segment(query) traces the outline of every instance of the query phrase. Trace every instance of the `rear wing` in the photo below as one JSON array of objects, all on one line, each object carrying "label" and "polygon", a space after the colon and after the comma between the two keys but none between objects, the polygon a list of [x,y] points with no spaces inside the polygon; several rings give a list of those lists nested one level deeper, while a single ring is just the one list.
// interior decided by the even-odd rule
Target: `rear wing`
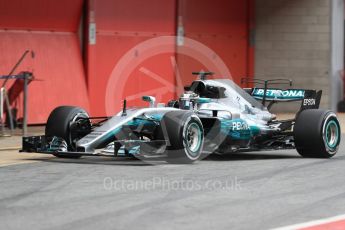
[{"label": "rear wing", "polygon": [[300,111],[308,109],[318,109],[319,107],[322,95],[322,91],[299,89],[288,89],[284,90],[277,88],[268,88],[269,85],[275,85],[288,84],[291,88],[292,84],[292,80],[288,79],[274,79],[266,80],[258,79],[242,78],[240,83],[251,83],[264,85],[264,88],[245,88],[244,90],[257,100],[261,100],[263,105],[265,106],[267,100],[271,103],[266,108],[270,109],[274,103],[281,102],[302,101]]},{"label": "rear wing", "polygon": [[[269,109],[275,102],[283,102],[302,101],[301,106],[301,110],[310,109],[318,109],[319,107],[322,95],[322,91],[299,89],[288,89],[286,90],[270,88],[269,89],[259,88],[252,88],[250,89],[245,89],[250,95],[256,99],[264,102],[268,101],[270,103],[268,107]],[[265,93],[266,90],[266,95]]]},{"label": "rear wing", "polygon": [[[280,89],[272,89],[272,88],[266,90],[266,95],[265,100],[268,101],[273,101],[271,100],[280,101],[296,101],[304,99],[305,94],[305,90],[295,89],[282,90]],[[263,88],[253,88],[251,94],[253,97],[259,100],[263,100],[264,99],[265,89]]]}]

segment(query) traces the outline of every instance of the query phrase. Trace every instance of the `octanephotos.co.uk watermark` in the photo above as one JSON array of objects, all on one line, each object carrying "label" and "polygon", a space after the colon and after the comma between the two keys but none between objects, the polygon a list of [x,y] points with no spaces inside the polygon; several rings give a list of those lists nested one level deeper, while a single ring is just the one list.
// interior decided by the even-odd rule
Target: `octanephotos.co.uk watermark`
[{"label": "octanephotos.co.uk watermark", "polygon": [[105,190],[119,191],[123,192],[130,191],[235,191],[242,190],[242,181],[236,177],[231,177],[223,179],[195,180],[189,179],[184,177],[172,179],[165,177],[154,177],[144,180],[137,180],[133,179],[119,178],[105,177],[103,180],[103,186]]}]

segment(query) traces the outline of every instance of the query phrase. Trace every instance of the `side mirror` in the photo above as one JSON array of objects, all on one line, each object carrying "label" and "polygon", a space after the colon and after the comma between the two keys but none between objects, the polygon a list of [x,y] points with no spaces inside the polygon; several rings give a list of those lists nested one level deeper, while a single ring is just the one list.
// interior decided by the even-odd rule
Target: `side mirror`
[{"label": "side mirror", "polygon": [[209,98],[199,98],[195,101],[199,104],[203,104],[212,102],[211,101],[211,99]]},{"label": "side mirror", "polygon": [[151,96],[143,96],[142,99],[144,101],[149,102],[150,106],[150,108],[154,108],[155,106],[155,101],[156,101],[155,97]]}]

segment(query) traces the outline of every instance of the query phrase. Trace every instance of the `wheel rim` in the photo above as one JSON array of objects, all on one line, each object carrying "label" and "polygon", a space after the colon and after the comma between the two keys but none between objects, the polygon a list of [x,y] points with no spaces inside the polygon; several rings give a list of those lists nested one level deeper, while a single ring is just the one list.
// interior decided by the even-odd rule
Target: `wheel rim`
[{"label": "wheel rim", "polygon": [[[70,123],[70,130],[69,136],[70,142],[74,149],[76,147],[75,145],[77,140],[79,140],[81,138],[78,133],[76,129],[75,131],[76,126],[75,125],[78,120],[78,118],[89,118],[89,115],[86,113],[77,113],[73,118]],[[84,125],[86,125],[85,123]],[[91,127],[91,124],[90,125]]]},{"label": "wheel rim", "polygon": [[202,135],[201,128],[196,123],[193,123],[189,124],[186,130],[186,141],[187,147],[191,153],[196,154],[199,152],[202,140]]},{"label": "wheel rim", "polygon": [[331,120],[331,121],[327,123],[326,128],[325,138],[326,144],[329,148],[333,149],[338,145],[339,139],[339,131],[338,124],[333,120]]}]

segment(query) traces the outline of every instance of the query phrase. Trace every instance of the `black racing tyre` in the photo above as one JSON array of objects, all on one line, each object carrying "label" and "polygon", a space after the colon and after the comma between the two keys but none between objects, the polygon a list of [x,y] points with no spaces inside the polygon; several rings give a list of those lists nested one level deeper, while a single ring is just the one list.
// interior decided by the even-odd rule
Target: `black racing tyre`
[{"label": "black racing tyre", "polygon": [[[69,106],[61,106],[56,108],[51,112],[46,124],[45,133],[45,137],[59,137],[65,140],[67,144],[69,150],[75,151],[74,140],[78,138],[76,133],[71,129],[72,125],[71,124],[77,117],[81,117],[88,118],[87,112],[81,108],[77,107]],[[54,156],[61,158],[80,158],[80,155],[66,154],[54,154]]]},{"label": "black racing tyre", "polygon": [[340,125],[338,120],[335,114],[331,111],[327,110],[315,109],[305,110],[300,113],[297,118],[294,127],[294,137],[295,145],[296,149],[300,155],[304,157],[315,158],[328,158],[332,157],[337,153],[339,146],[341,138],[341,134]]},{"label": "black racing tyre", "polygon": [[168,156],[167,161],[170,163],[181,164],[185,164],[192,163],[200,159],[202,153],[204,141],[204,133],[202,124],[200,120],[193,112],[185,111],[171,111],[164,115],[161,121],[161,126],[163,134],[165,139],[169,141],[169,145],[167,147],[167,154]]}]

